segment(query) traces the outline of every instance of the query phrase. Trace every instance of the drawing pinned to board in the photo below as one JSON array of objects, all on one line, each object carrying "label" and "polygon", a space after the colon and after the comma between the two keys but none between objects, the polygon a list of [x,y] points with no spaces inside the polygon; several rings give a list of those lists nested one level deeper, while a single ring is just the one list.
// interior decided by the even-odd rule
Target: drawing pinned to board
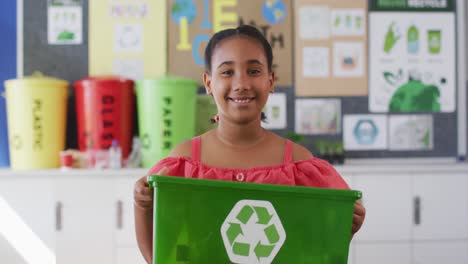
[{"label": "drawing pinned to board", "polygon": [[136,3],[124,2],[111,2],[110,4],[109,2],[110,15],[112,18],[119,19],[144,19],[148,17],[149,15],[149,7],[147,3],[143,2]]},{"label": "drawing pinned to board", "polygon": [[446,83],[446,79],[443,77],[440,79],[439,84],[428,84],[419,79],[410,76],[408,81],[397,88],[390,100],[389,108],[389,112],[395,113],[398,112],[440,112],[440,87]]},{"label": "drawing pinned to board", "polygon": [[82,44],[83,38],[83,10],[81,0],[50,0],[48,3],[47,19],[48,25],[48,43],[54,45],[69,45],[73,44],[75,45]]},{"label": "drawing pinned to board", "polygon": [[408,116],[390,116],[389,121],[389,129],[390,127],[389,138],[390,143],[389,146],[390,150],[433,150],[433,119],[431,115],[410,115]]},{"label": "drawing pinned to board", "polygon": [[128,52],[139,53],[143,51],[143,24],[119,24],[121,23],[115,25],[114,36],[114,52]]},{"label": "drawing pinned to board", "polygon": [[341,101],[338,99],[297,99],[295,106],[295,132],[299,134],[313,135],[324,134],[336,134],[341,132]]},{"label": "drawing pinned to board", "polygon": [[285,18],[287,14],[287,10],[286,6],[282,0],[264,0],[264,2],[262,8],[263,18],[270,24],[278,24],[282,22]]},{"label": "drawing pinned to board", "polygon": [[420,42],[419,37],[419,29],[413,24],[408,28],[407,33],[407,34],[408,54],[417,54],[419,51]]},{"label": "drawing pinned to board", "polygon": [[364,9],[333,9],[331,12],[331,27],[333,35],[342,36],[360,36],[364,35],[366,30],[365,25],[365,17],[366,17]]},{"label": "drawing pinned to board", "polygon": [[176,0],[173,4],[171,8],[171,16],[173,20],[176,24],[180,24],[180,23],[183,17],[187,20],[188,24],[191,24],[195,19],[197,15],[197,7],[194,1],[195,0]]},{"label": "drawing pinned to board", "polygon": [[267,118],[267,122],[262,122],[262,127],[269,129],[286,129],[287,125],[287,117],[286,96],[284,93],[274,93],[269,96],[268,100],[264,109],[264,112]]},{"label": "drawing pinned to board", "polygon": [[143,59],[139,58],[114,58],[113,61],[112,70],[112,74],[135,80],[139,80],[144,78],[144,63]]},{"label": "drawing pinned to board", "polygon": [[387,116],[383,115],[344,115],[343,120],[343,130],[344,150],[381,150],[387,148]]},{"label": "drawing pinned to board", "polygon": [[[431,19],[427,19],[427,13],[382,13],[376,12],[369,15],[370,38],[376,40],[369,43],[370,47],[369,82],[369,111],[374,112],[388,112],[392,113],[405,112],[454,112],[456,107],[456,72],[454,15],[450,13],[431,13]],[[382,28],[393,28],[397,33],[401,28],[406,33],[402,36],[396,33],[382,32]],[[400,42],[406,44],[400,46]]]},{"label": "drawing pinned to board", "polygon": [[383,49],[386,54],[390,53],[399,40],[400,40],[401,36],[399,28],[394,21],[387,27]]},{"label": "drawing pinned to board", "polygon": [[363,43],[359,42],[333,42],[333,50],[334,56],[333,67],[334,77],[364,77],[364,47]]},{"label": "drawing pinned to board", "polygon": [[330,68],[329,61],[329,47],[303,47],[303,77],[311,77],[326,78],[330,76],[329,69]]},{"label": "drawing pinned to board", "polygon": [[431,29],[430,31],[429,29],[427,33],[428,37],[428,50],[430,54],[440,54],[441,49],[441,45],[442,39],[441,41],[442,35],[440,34],[442,34],[441,30],[437,30]]},{"label": "drawing pinned to board", "polygon": [[299,35],[301,39],[328,39],[330,36],[330,10],[328,6],[305,6],[300,8],[299,13]]}]

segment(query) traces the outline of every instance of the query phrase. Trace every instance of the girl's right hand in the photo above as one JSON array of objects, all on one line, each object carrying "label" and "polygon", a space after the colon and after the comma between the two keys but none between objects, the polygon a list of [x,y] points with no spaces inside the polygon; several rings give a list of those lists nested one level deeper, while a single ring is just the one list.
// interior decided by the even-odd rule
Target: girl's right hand
[{"label": "girl's right hand", "polygon": [[[149,185],[147,181],[147,176],[145,176],[139,179],[135,184],[134,189],[134,205],[139,208],[141,209],[148,210],[152,210],[153,208],[153,189],[149,187]],[[156,174],[159,175],[167,175],[168,168],[164,167]]]}]

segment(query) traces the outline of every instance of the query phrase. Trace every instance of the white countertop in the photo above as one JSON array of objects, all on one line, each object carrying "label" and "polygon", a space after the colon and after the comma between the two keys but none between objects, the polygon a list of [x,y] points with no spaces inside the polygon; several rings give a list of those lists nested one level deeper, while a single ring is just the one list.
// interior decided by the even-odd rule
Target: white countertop
[{"label": "white countertop", "polygon": [[[339,173],[343,175],[363,174],[374,173],[439,173],[443,172],[458,173],[456,172],[468,174],[468,163],[441,163],[439,164],[432,162],[427,163],[409,164],[387,163],[389,164],[354,164],[336,165],[334,166]],[[138,177],[143,176],[147,173],[149,169],[130,169],[108,170],[69,169],[64,171],[60,169],[34,170],[14,170],[7,168],[0,168],[0,178],[17,177],[36,177],[40,176],[49,177],[67,177],[71,176],[92,177]]]}]

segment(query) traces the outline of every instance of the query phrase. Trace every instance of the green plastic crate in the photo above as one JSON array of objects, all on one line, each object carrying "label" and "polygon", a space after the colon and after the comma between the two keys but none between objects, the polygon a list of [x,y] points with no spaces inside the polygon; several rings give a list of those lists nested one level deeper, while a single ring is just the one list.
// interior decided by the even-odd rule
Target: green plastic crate
[{"label": "green plastic crate", "polygon": [[193,179],[152,175],[148,177],[149,184],[154,190],[154,264],[173,264],[190,263],[194,264],[221,263],[275,263],[286,264],[295,263],[334,264],[347,263],[352,223],[353,210],[355,201],[361,197],[361,192],[352,190],[344,190],[221,181]]}]

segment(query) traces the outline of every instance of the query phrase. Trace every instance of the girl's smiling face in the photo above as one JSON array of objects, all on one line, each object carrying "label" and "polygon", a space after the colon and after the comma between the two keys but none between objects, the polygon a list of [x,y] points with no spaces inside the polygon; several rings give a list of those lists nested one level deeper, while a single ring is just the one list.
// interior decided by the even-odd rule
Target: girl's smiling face
[{"label": "girl's smiling face", "polygon": [[211,73],[204,73],[204,82],[207,93],[212,94],[218,109],[218,113],[220,119],[224,119],[239,123],[247,123],[256,120],[260,121],[261,113],[265,105],[268,98],[268,94],[273,91],[274,79],[274,73],[269,71],[268,64],[265,52],[261,44],[253,38],[241,35],[227,38],[221,41],[215,48],[211,60]]}]

